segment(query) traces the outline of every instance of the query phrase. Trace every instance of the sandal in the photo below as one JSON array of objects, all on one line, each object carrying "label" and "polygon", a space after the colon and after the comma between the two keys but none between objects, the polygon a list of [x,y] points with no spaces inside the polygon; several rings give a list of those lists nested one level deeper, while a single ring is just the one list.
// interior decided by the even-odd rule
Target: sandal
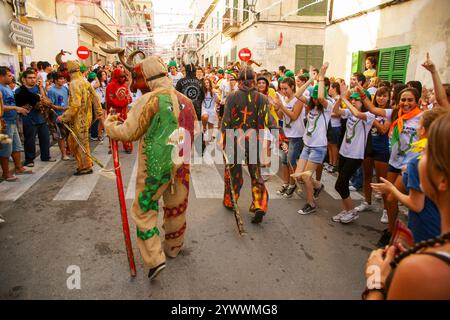
[{"label": "sandal", "polygon": [[24,168],[21,168],[24,170],[17,171],[19,170],[15,170],[15,174],[18,175],[33,174],[33,171],[32,170],[28,170]]},{"label": "sandal", "polygon": [[19,179],[15,176],[11,176],[7,178],[3,178],[4,181],[11,182],[17,181]]}]

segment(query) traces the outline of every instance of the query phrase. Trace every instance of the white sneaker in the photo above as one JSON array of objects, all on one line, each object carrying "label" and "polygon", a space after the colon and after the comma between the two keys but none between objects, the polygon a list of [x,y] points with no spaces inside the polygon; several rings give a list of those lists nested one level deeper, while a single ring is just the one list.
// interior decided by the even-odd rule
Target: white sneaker
[{"label": "white sneaker", "polygon": [[368,211],[372,211],[374,207],[372,206],[374,205],[368,204],[369,203],[365,201],[363,202],[358,206],[354,209],[358,212]]},{"label": "white sneaker", "polygon": [[354,209],[350,211],[349,211],[341,217],[340,222],[344,224],[347,224],[359,218],[359,213]]},{"label": "white sneaker", "polygon": [[381,223],[388,224],[389,220],[388,222],[388,216],[386,208],[385,210],[384,208],[383,213],[381,219],[380,218]]},{"label": "white sneaker", "polygon": [[337,222],[341,222],[341,218],[346,215],[347,211],[345,210],[342,211],[338,214],[332,217],[332,221]]},{"label": "white sneaker", "polygon": [[357,190],[354,186],[350,186],[349,189],[351,191],[357,191]]},{"label": "white sneaker", "polygon": [[0,223],[5,223],[6,222],[5,218],[1,215],[0,216]]}]

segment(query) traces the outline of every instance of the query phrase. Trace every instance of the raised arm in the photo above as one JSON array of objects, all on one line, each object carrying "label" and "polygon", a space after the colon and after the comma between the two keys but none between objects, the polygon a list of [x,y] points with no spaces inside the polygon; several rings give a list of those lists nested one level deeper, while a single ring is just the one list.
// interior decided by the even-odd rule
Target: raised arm
[{"label": "raised arm", "polygon": [[283,113],[287,115],[292,121],[296,121],[301,114],[301,113],[303,109],[304,103],[300,101],[297,101],[292,110],[287,109],[282,103],[280,107]]},{"label": "raised arm", "polygon": [[431,60],[428,51],[427,53],[427,57],[426,61],[421,65],[430,72],[432,77],[435,94],[437,102],[440,106],[450,109],[450,103],[448,102],[446,92],[444,86],[443,86],[438,73],[434,64]]},{"label": "raised arm", "polygon": [[362,121],[367,121],[367,115],[364,113],[358,110],[357,109],[357,108],[352,105],[350,101],[349,101],[345,98],[343,98],[343,101],[346,105],[349,110],[353,115],[359,119],[364,120]]},{"label": "raised arm", "polygon": [[136,104],[127,114],[127,119],[122,123],[118,117],[118,115],[109,115],[105,122],[105,129],[108,136],[112,139],[120,141],[129,142],[138,140],[147,131],[153,117],[159,110],[159,103],[157,95],[152,95],[148,100],[144,98],[139,99]]},{"label": "raised arm", "polygon": [[326,109],[328,105],[328,101],[325,98],[325,82],[324,78],[328,67],[329,66],[328,62],[325,62],[323,66],[321,68],[318,75],[319,79],[318,90],[318,102]]},{"label": "raised arm", "polygon": [[332,116],[333,114],[338,117],[342,117],[345,113],[343,109],[340,108],[341,102],[342,104],[342,100],[341,95],[338,100],[335,103],[333,107]]},{"label": "raised arm", "polygon": [[382,108],[377,108],[367,96],[362,86],[358,84],[356,87],[357,92],[360,96],[364,105],[368,110],[368,111],[377,116],[387,117],[386,116],[386,110]]}]

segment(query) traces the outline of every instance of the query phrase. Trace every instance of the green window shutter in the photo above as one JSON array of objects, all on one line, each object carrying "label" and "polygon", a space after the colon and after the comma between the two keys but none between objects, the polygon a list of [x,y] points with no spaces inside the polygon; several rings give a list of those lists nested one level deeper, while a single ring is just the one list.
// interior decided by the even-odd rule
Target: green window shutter
[{"label": "green window shutter", "polygon": [[232,61],[236,62],[237,60],[237,47],[233,47],[231,50],[230,57],[231,57],[231,61]]},{"label": "green window shutter", "polygon": [[410,46],[406,46],[402,47],[398,47],[383,49],[380,50],[379,60],[378,67],[378,77],[383,80],[388,81],[397,80],[401,81],[405,84],[406,80],[407,67],[409,60]]},{"label": "green window shutter", "polygon": [[299,71],[302,67],[308,69],[311,65],[317,67],[319,70],[323,63],[323,46],[309,45],[296,45],[295,62],[295,72]]},{"label": "green window shutter", "polygon": [[352,70],[351,68],[352,73],[361,72],[362,70],[362,51],[357,51],[352,54]]},{"label": "green window shutter", "polygon": [[[327,15],[328,5],[328,0],[325,0],[321,2],[307,7],[297,12],[298,15],[305,16],[325,16]],[[298,7],[299,9],[313,2],[312,0],[298,0]]]},{"label": "green window shutter", "polygon": [[248,0],[244,0],[243,3],[243,8],[245,11],[243,11],[243,20],[244,22],[248,20],[249,18],[249,11],[246,11],[247,10],[249,9],[248,4]]}]

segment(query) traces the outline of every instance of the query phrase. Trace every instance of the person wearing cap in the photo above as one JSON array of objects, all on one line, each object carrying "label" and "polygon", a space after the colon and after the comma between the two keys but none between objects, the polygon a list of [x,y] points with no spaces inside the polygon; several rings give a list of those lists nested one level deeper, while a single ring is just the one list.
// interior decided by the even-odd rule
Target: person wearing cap
[{"label": "person wearing cap", "polygon": [[287,70],[285,73],[285,77],[287,77],[294,78],[295,76],[294,72],[290,70]]},{"label": "person wearing cap", "polygon": [[83,78],[87,80],[89,72],[89,71],[86,65],[82,64],[80,67],[80,71],[82,74]]},{"label": "person wearing cap", "polygon": [[169,69],[169,77],[172,81],[174,88],[176,87],[178,81],[183,78],[183,74],[180,72],[178,72],[177,65],[176,61],[172,60],[171,60],[168,65]]},{"label": "person wearing cap", "polygon": [[[229,170],[225,169],[225,190],[223,202],[224,206],[229,210],[233,210],[233,203],[231,189],[233,187],[236,201],[238,200],[241,188],[243,184],[242,165],[242,161],[247,162],[252,186],[251,191],[253,200],[250,211],[255,213],[251,223],[258,224],[262,222],[264,216],[267,212],[269,199],[267,190],[260,172],[260,159],[258,150],[261,150],[262,141],[258,139],[263,136],[262,130],[278,128],[270,113],[269,102],[267,98],[256,90],[255,85],[256,79],[255,72],[249,67],[244,67],[240,72],[238,80],[239,84],[238,90],[230,93],[226,100],[223,120],[221,128],[222,132],[222,139],[221,143],[224,147],[230,164]],[[251,148],[257,143],[258,148]],[[257,152],[256,157],[252,152]],[[230,184],[230,177],[232,181]]]},{"label": "person wearing cap", "polygon": [[[351,94],[347,86],[343,83],[340,87],[341,94],[340,98],[334,107],[333,112],[343,118],[347,119],[345,134],[339,153],[339,175],[335,185],[336,190],[342,198],[342,211],[332,218],[333,221],[347,224],[359,218],[359,213],[354,207],[353,202],[350,196],[349,182],[353,174],[360,168],[364,158],[367,141],[373,123],[375,119],[375,115],[370,112],[362,112],[363,104],[361,96],[356,92]],[[345,103],[347,109],[340,109],[340,99]]]}]

